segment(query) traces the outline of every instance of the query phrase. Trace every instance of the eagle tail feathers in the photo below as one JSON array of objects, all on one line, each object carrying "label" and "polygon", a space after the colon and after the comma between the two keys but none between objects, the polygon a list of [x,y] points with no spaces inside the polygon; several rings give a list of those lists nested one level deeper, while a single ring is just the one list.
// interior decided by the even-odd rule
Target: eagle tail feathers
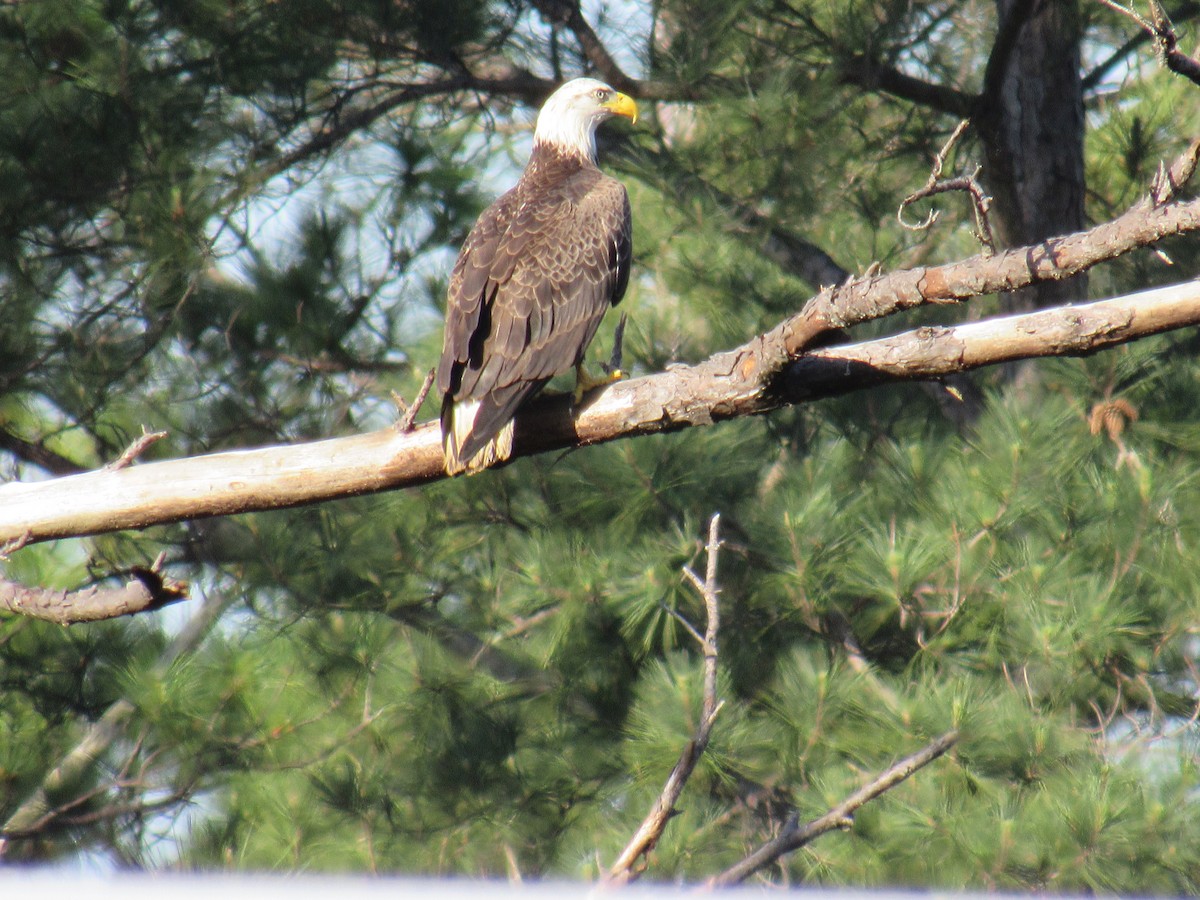
[{"label": "eagle tail feathers", "polygon": [[473,474],[509,458],[512,453],[514,424],[510,417],[493,436],[488,437],[476,430],[476,421],[481,403],[478,399],[446,403],[442,415],[442,436],[446,473],[452,476],[464,473]]}]

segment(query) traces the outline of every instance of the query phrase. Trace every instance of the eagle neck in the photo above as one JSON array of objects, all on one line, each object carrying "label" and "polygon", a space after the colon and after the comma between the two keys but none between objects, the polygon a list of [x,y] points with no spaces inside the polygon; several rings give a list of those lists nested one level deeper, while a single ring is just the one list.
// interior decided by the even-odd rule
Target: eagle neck
[{"label": "eagle neck", "polygon": [[525,171],[525,177],[540,180],[557,177],[564,177],[585,168],[596,168],[594,157],[576,147],[569,147],[545,141],[535,140],[530,158]]}]

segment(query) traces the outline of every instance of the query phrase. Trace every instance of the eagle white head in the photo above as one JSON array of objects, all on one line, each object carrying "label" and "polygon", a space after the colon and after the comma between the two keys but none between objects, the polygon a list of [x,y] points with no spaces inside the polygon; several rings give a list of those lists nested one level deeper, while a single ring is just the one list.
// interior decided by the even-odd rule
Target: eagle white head
[{"label": "eagle white head", "polygon": [[595,130],[600,123],[614,116],[625,116],[636,124],[638,112],[634,100],[604,83],[590,78],[577,78],[562,85],[547,99],[538,116],[534,137],[535,143],[553,145],[560,149],[582,154],[592,161],[596,160]]}]

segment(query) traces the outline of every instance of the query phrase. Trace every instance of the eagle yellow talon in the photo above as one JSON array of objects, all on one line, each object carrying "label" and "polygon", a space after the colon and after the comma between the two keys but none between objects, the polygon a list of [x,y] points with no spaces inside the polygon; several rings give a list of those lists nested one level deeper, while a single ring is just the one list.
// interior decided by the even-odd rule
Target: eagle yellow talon
[{"label": "eagle yellow talon", "polygon": [[581,364],[576,366],[576,384],[573,394],[574,403],[579,404],[584,394],[598,387],[609,385],[625,378],[627,373],[620,369],[614,369],[598,377],[590,375]]}]

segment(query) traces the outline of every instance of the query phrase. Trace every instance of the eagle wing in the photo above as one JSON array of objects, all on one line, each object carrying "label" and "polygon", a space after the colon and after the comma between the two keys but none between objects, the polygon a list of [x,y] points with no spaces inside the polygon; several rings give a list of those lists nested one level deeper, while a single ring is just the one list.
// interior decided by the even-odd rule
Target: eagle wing
[{"label": "eagle wing", "polygon": [[477,402],[470,431],[457,448],[457,456],[468,460],[499,433],[521,403],[554,377],[580,362],[606,310],[620,300],[627,286],[631,259],[630,207],[624,186],[589,166],[549,186],[519,185],[485,211],[465,242],[451,276],[443,352],[438,371],[438,386],[444,395],[443,432],[450,435],[447,419],[456,404]]}]

